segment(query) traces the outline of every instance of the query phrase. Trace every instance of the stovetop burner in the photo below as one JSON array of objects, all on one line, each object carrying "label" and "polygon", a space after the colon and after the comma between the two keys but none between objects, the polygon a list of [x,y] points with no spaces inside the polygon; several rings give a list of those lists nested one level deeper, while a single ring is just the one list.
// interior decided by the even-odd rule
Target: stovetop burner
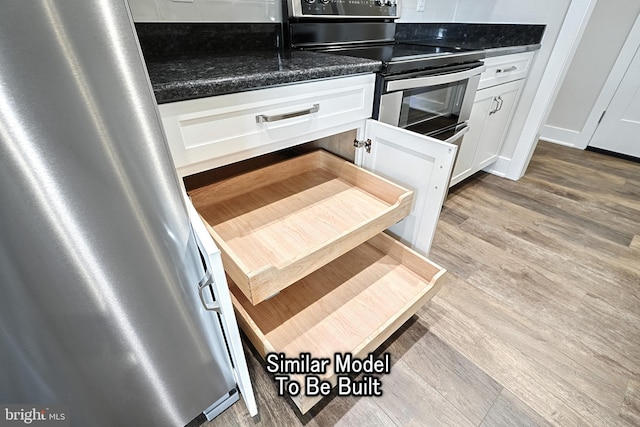
[{"label": "stovetop burner", "polygon": [[485,57],[484,51],[468,51],[454,48],[438,46],[432,46],[421,44],[406,43],[392,43],[372,45],[329,47],[318,50],[327,53],[379,60],[383,63],[382,72],[390,74],[411,71],[479,60]]}]

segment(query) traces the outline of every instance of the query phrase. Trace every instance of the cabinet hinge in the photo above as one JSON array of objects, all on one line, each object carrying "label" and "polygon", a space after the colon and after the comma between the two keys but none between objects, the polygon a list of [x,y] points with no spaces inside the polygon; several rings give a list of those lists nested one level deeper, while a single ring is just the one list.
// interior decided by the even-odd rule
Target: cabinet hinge
[{"label": "cabinet hinge", "polygon": [[604,110],[601,115],[597,123],[599,125],[603,119],[605,115],[606,111],[607,110]]},{"label": "cabinet hinge", "polygon": [[369,153],[371,152],[371,144],[372,144],[370,139],[368,139],[365,141],[358,141],[356,138],[354,141],[354,147],[358,148],[365,147],[366,152]]}]

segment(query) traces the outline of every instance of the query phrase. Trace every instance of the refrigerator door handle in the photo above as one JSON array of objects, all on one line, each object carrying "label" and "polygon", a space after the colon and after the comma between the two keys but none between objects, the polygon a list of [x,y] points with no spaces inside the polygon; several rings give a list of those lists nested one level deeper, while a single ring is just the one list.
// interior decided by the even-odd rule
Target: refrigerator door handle
[{"label": "refrigerator door handle", "polygon": [[[220,305],[215,299],[211,286],[214,282],[212,275],[208,268],[205,275],[198,285],[198,289],[201,302],[205,309],[209,311],[213,311],[221,313]],[[207,300],[204,294],[204,289],[209,289],[211,293],[212,297],[212,301],[207,301]]]}]

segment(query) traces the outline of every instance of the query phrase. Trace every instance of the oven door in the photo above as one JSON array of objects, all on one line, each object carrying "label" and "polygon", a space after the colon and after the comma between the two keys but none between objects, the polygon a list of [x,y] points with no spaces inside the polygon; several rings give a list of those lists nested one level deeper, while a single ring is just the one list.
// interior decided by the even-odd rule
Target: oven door
[{"label": "oven door", "polygon": [[464,136],[469,130],[468,121],[481,74],[485,68],[481,60],[468,64],[459,64],[432,70],[388,76],[379,74],[377,84],[377,117],[379,121],[460,146]]},{"label": "oven door", "polygon": [[469,119],[470,114],[479,81],[480,75],[485,68],[482,62],[478,61],[470,64],[457,65],[418,72],[387,76],[382,74],[378,75],[377,87],[378,99],[378,120],[399,127],[424,135],[433,136],[443,140],[449,138],[447,131],[458,127]]}]

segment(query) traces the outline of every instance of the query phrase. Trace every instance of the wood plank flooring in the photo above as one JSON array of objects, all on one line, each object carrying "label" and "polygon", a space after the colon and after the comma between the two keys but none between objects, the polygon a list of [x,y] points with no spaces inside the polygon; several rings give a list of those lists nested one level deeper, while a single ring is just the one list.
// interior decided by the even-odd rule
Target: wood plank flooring
[{"label": "wood plank flooring", "polygon": [[430,258],[448,269],[441,292],[415,315],[378,350],[392,353],[392,374],[381,376],[384,395],[378,398],[328,397],[302,417],[289,399],[278,397],[274,384],[254,351],[246,351],[259,405],[259,417],[252,419],[241,401],[204,426],[354,426],[440,426],[619,426],[640,425],[640,164],[603,155],[540,142],[525,176],[518,183],[481,173],[451,191],[443,209]]}]

